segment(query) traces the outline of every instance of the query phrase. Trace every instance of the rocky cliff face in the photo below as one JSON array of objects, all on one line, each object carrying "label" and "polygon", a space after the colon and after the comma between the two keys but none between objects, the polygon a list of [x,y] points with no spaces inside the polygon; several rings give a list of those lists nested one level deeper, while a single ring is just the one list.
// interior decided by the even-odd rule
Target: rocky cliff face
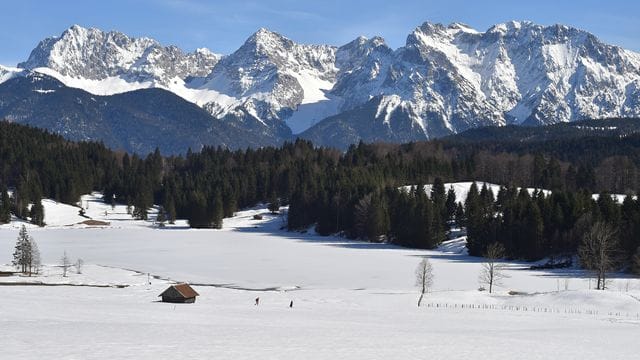
[{"label": "rocky cliff face", "polygon": [[168,84],[176,78],[183,79],[190,77],[202,77],[207,75],[219,60],[220,56],[206,49],[199,49],[192,53],[186,53],[174,46],[161,46],[157,41],[147,38],[132,38],[120,32],[106,32],[93,28],[85,28],[75,25],[63,33],[60,37],[48,38],[40,42],[26,61],[17,66],[26,69],[49,68],[64,76],[78,79],[99,80],[115,77],[121,78],[128,82],[151,82],[159,86]]}]

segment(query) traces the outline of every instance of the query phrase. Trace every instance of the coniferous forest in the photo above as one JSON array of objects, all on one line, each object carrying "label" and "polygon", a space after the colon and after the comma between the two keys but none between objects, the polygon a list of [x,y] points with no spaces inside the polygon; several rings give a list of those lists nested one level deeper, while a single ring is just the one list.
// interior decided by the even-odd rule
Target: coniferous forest
[{"label": "coniferous forest", "polygon": [[[163,157],[158,150],[144,157],[110,150],[98,142],[71,142],[45,131],[0,121],[0,223],[9,221],[11,214],[43,224],[40,201],[43,197],[75,205],[80,195],[101,190],[105,202],[127,204],[136,218],[147,219],[147,209],[154,204],[161,205],[161,215],[170,222],[178,218],[187,219],[192,227],[220,228],[224,217],[230,217],[239,209],[261,203],[288,205],[287,228],[292,231],[313,228],[322,235],[341,233],[345,237],[376,242],[384,241],[406,247],[433,248],[443,241],[451,223],[465,225],[468,233],[468,250],[471,255],[482,255],[489,244],[497,242],[503,245],[508,258],[535,260],[550,256],[575,254],[591,224],[603,221],[616,233],[619,268],[627,268],[634,256],[640,256],[640,201],[628,196],[621,205],[605,194],[637,194],[640,189],[640,135],[616,136],[575,136],[564,139],[525,141],[510,138],[506,129],[504,139],[488,141],[453,138],[400,145],[363,143],[352,146],[345,152],[315,147],[308,141],[300,140],[277,147],[232,151],[221,148],[203,148],[200,152],[190,151],[184,156]],[[504,185],[498,193],[475,183],[467,199],[457,199],[444,182],[483,181]],[[552,193],[519,191],[526,187],[546,189]],[[422,190],[424,184],[433,184],[428,194]],[[593,198],[594,193],[606,195]]]}]

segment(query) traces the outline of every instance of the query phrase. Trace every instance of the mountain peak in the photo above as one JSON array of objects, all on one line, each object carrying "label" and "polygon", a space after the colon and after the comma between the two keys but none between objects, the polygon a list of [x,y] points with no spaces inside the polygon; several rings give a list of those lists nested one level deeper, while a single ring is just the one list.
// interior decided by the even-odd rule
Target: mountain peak
[{"label": "mountain peak", "polygon": [[486,32],[489,33],[502,33],[500,34],[513,33],[519,31],[523,29],[538,28],[542,28],[542,26],[534,23],[530,21],[518,21],[512,20],[512,21],[496,24],[490,27]]},{"label": "mountain peak", "polygon": [[475,34],[480,34],[480,32],[465,23],[457,22],[450,23],[449,25],[445,25],[441,23],[434,23],[427,21],[413,31],[412,35],[414,35],[418,32],[428,36],[452,36],[460,33]]},{"label": "mountain peak", "polygon": [[447,27],[441,23],[435,23],[430,21],[426,21],[413,31],[420,31],[427,34],[439,32],[444,31],[448,28]]},{"label": "mountain peak", "polygon": [[262,27],[260,28],[253,34],[259,37],[264,36],[271,36],[275,35],[276,36],[280,36],[279,34],[264,27]]},{"label": "mountain peak", "polygon": [[74,33],[78,33],[87,31],[87,28],[84,27],[78,24],[74,24],[68,28],[63,34],[67,32]]},{"label": "mountain peak", "polygon": [[447,29],[451,30],[464,32],[469,33],[479,33],[479,32],[470,26],[464,23],[459,22],[455,22],[450,24],[447,26]]},{"label": "mountain peak", "polygon": [[62,33],[63,35],[67,33],[74,34],[72,33],[79,34],[83,34],[91,32],[103,32],[103,31],[97,28],[93,27],[85,27],[81,25],[77,24],[74,24],[68,28]]},{"label": "mountain peak", "polygon": [[276,32],[270,30],[266,28],[262,27],[255,32],[247,41],[259,42],[272,41],[277,41],[288,40],[287,38]]},{"label": "mountain peak", "polygon": [[360,36],[348,43],[339,48],[345,49],[350,48],[360,48],[364,47],[369,48],[375,48],[381,46],[386,46],[386,43],[383,37],[375,36],[371,38],[367,38],[366,36]]}]

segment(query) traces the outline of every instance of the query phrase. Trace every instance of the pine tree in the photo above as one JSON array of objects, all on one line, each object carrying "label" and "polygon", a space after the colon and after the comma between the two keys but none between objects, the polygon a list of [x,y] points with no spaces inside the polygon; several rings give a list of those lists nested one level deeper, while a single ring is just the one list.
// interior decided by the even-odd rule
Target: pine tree
[{"label": "pine tree", "polygon": [[188,210],[187,219],[191,228],[210,228],[212,225],[212,218],[209,213],[211,206],[207,204],[207,200],[201,192],[197,191],[194,191],[189,194],[188,201]]},{"label": "pine tree", "polygon": [[268,209],[272,214],[276,214],[279,212],[280,206],[280,202],[278,198],[276,197],[275,193],[272,193],[269,199]]},{"label": "pine tree", "polygon": [[10,214],[11,206],[11,202],[6,187],[1,188],[0,199],[0,224],[9,223],[11,219],[11,212]]},{"label": "pine tree", "polygon": [[40,255],[37,246],[32,238],[28,233],[26,227],[22,225],[16,242],[12,264],[18,268],[19,268],[22,273],[31,275],[35,262],[36,267],[39,267]]},{"label": "pine tree", "polygon": [[481,200],[476,183],[474,182],[471,186],[465,202],[465,217],[464,221],[467,231],[467,247],[470,255],[479,256],[483,253],[482,227],[484,223],[484,217],[482,200]]},{"label": "pine tree", "polygon": [[446,197],[446,192],[443,181],[438,176],[434,181],[431,190],[430,197],[432,201],[436,204],[436,206],[440,207],[444,206],[445,201]]},{"label": "pine tree", "polygon": [[223,200],[224,210],[224,216],[225,218],[229,218],[234,217],[237,210],[238,209],[237,204],[235,193],[230,188],[229,190],[225,192],[224,201]]},{"label": "pine tree", "polygon": [[166,213],[163,206],[160,206],[158,210],[158,213],[156,217],[156,222],[158,225],[158,226],[162,228],[165,227],[165,223],[167,220]]},{"label": "pine tree", "polygon": [[30,212],[31,223],[37,225],[41,227],[45,225],[44,220],[44,208],[39,197],[36,197],[31,207]]},{"label": "pine tree", "polygon": [[175,224],[176,216],[176,212],[175,205],[173,199],[169,199],[166,206],[166,211],[167,217],[169,224]]},{"label": "pine tree", "polygon": [[148,209],[152,204],[152,197],[147,188],[145,188],[138,193],[134,201],[134,208],[132,214],[133,217],[138,220],[148,220]]},{"label": "pine tree", "polygon": [[213,205],[212,216],[212,227],[216,229],[222,229],[223,225],[224,209],[221,196],[219,194],[215,196]]},{"label": "pine tree", "polygon": [[28,248],[27,249],[28,238],[28,234],[25,226],[23,225],[21,226],[14,250],[13,256],[12,265],[20,269],[21,273],[26,273],[27,266],[26,264],[26,260]]},{"label": "pine tree", "polygon": [[137,220],[147,220],[148,216],[148,211],[145,205],[143,204],[138,204],[134,206],[132,214],[133,218]]},{"label": "pine tree", "polygon": [[460,226],[463,224],[465,216],[465,213],[464,208],[461,202],[458,202],[456,206],[455,213],[455,219],[458,226]]},{"label": "pine tree", "polygon": [[457,207],[455,190],[451,186],[447,192],[447,194],[445,203],[446,219],[448,221],[450,221],[454,219],[456,214]]},{"label": "pine tree", "polygon": [[639,246],[632,258],[632,266],[631,268],[633,273],[637,275],[640,275],[640,248]]},{"label": "pine tree", "polygon": [[379,242],[382,237],[386,236],[389,231],[389,215],[387,209],[384,205],[384,201],[378,195],[369,194],[360,201],[356,207],[356,226],[360,238],[365,239],[371,242]]},{"label": "pine tree", "polygon": [[535,202],[529,202],[526,207],[523,220],[524,224],[523,231],[523,235],[527,242],[527,248],[523,257],[529,260],[535,260],[539,259],[543,256],[544,240],[544,225],[541,212]]}]

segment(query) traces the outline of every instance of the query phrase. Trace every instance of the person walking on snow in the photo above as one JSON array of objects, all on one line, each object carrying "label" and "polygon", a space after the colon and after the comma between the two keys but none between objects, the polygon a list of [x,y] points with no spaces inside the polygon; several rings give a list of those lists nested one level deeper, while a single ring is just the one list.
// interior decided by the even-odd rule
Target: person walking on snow
[{"label": "person walking on snow", "polygon": [[259,304],[259,299],[261,298],[257,297],[255,300],[255,306],[258,306]]},{"label": "person walking on snow", "polygon": [[293,306],[293,301],[292,299],[289,305],[290,308],[294,307]]}]

